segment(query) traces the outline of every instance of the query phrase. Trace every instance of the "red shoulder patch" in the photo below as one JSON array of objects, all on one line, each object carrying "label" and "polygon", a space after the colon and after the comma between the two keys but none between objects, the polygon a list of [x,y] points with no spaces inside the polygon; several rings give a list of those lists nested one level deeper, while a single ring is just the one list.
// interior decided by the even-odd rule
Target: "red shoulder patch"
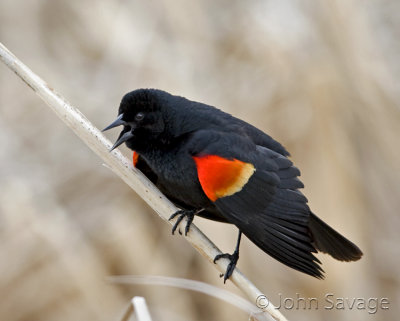
[{"label": "red shoulder patch", "polygon": [[135,150],[133,153],[133,166],[136,167],[138,161],[139,155]]},{"label": "red shoulder patch", "polygon": [[246,163],[236,159],[228,159],[215,155],[207,155],[203,156],[194,156],[193,158],[196,164],[198,176],[202,188],[206,195],[211,201],[215,201],[219,198],[232,195],[240,191],[248,181],[255,171],[255,167],[250,163]]}]

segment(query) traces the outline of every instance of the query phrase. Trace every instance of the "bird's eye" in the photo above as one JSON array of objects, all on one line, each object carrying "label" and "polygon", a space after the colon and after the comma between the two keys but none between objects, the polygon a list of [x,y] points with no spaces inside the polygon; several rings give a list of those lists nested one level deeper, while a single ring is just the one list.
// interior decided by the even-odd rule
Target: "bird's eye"
[{"label": "bird's eye", "polygon": [[140,121],[144,119],[144,115],[145,116],[143,112],[140,112],[135,115],[135,119],[136,121]]}]

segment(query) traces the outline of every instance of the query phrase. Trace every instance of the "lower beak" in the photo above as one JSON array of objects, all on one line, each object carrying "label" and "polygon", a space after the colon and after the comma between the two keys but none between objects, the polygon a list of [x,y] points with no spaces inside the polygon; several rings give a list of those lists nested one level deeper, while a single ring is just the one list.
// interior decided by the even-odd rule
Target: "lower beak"
[{"label": "lower beak", "polygon": [[134,135],[131,130],[121,135],[111,148],[110,151],[110,152],[119,146],[123,143],[135,136]]}]

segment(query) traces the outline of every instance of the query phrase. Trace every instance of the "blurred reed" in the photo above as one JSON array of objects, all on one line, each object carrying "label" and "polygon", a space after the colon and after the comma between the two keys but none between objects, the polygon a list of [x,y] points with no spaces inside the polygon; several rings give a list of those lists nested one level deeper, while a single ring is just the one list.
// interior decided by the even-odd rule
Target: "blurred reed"
[{"label": "blurred reed", "polygon": [[[400,155],[398,139],[400,132],[399,2],[394,0],[375,1],[345,0],[329,2],[253,0],[249,1],[94,1],[80,2],[27,0],[23,2],[2,0],[0,4],[0,39],[23,60],[68,97],[100,128],[115,118],[119,101],[124,93],[138,87],[155,87],[214,105],[254,124],[284,143],[301,172],[312,210],[357,243],[366,254],[359,263],[343,264],[321,255],[327,279],[322,282],[292,271],[265,255],[249,242],[242,242],[240,267],[276,303],[279,294],[295,297],[296,293],[312,297],[330,292],[347,297],[388,297],[391,303],[389,310],[370,315],[365,311],[292,310],[285,313],[291,320],[397,320],[400,294],[399,261]],[[111,285],[104,281],[106,276],[122,274],[153,274],[196,279],[222,287],[222,283],[212,268],[178,237],[172,237],[169,230],[137,196],[100,164],[97,158],[55,118],[31,92],[4,67],[0,66],[0,247],[0,317],[5,320],[115,320],[134,294],[145,296],[154,320],[246,320],[247,315],[205,296],[168,288]],[[224,250],[232,251],[237,233],[232,226],[196,219],[196,223]],[[225,289],[237,292],[230,284]]]}]

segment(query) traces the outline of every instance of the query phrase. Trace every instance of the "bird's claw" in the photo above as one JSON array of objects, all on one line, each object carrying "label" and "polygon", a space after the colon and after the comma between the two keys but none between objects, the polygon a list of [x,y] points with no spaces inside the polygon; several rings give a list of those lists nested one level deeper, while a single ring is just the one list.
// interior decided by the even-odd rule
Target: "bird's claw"
[{"label": "bird's claw", "polygon": [[224,276],[224,283],[226,283],[226,280],[229,279],[233,272],[236,266],[237,262],[239,258],[239,254],[238,251],[236,251],[232,254],[226,253],[216,255],[213,261],[214,263],[215,264],[218,259],[224,258],[228,259],[230,262],[227,267],[225,274],[221,274],[220,277]]},{"label": "bird's claw", "polygon": [[[169,219],[169,221],[173,219],[177,216],[179,216],[178,217],[175,223],[172,228],[172,233],[173,235],[184,217],[187,217],[187,222],[185,228],[185,237],[189,231],[190,227],[191,223],[192,224],[196,211],[192,210],[178,210],[178,211],[171,215]],[[180,231],[178,232],[181,234],[182,234]]]}]

